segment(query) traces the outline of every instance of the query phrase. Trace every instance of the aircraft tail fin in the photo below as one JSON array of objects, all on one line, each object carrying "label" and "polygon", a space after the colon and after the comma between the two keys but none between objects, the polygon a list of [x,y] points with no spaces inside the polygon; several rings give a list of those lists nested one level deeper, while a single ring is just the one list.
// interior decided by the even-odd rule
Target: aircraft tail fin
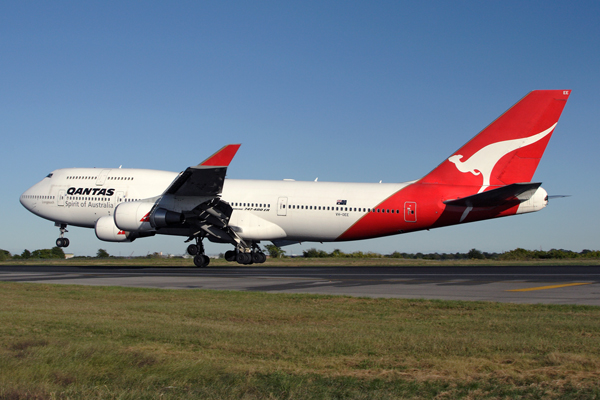
[{"label": "aircraft tail fin", "polygon": [[478,194],[490,187],[504,186],[516,183],[530,182],[571,92],[570,90],[536,90],[528,94],[432,171],[420,180],[419,183],[480,186]]}]

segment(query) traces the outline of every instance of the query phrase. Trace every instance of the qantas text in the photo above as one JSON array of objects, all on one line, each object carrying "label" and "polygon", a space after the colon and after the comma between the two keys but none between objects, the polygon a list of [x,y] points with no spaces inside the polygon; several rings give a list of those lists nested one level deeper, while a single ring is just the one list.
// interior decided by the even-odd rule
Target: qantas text
[{"label": "qantas text", "polygon": [[81,195],[102,196],[113,196],[115,189],[93,188],[78,188],[72,187],[67,190],[67,194],[72,195]]}]

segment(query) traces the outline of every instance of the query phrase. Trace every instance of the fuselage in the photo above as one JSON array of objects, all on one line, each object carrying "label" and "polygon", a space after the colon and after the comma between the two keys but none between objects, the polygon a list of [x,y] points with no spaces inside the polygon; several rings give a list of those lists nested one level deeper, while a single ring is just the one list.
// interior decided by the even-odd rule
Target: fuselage
[{"label": "fuselage", "polygon": [[[545,196],[545,191],[541,190],[534,205],[528,202],[496,209],[475,210],[464,220],[464,208],[446,207],[442,201],[472,193],[478,189],[468,186],[421,185],[413,181],[401,183],[352,183],[285,180],[281,181],[225,179],[221,199],[234,208],[228,225],[242,238],[255,241],[272,240],[300,242],[307,241],[323,242],[364,239],[390,235],[539,210],[547,203],[538,199]],[[112,217],[118,204],[142,201],[156,202],[179,174],[175,172],[139,169],[72,168],[56,170],[21,195],[20,202],[32,213],[56,223],[91,228],[104,216]],[[165,228],[155,231],[159,234],[188,236],[189,231],[178,228]]]},{"label": "fuselage", "polygon": [[[403,204],[397,204],[394,208],[378,209],[379,204],[411,183],[359,183],[251,180],[225,179],[221,198],[232,206],[233,210],[230,222],[238,231],[241,237],[256,240],[282,239],[296,241],[335,241],[355,223],[369,213],[378,213],[396,221],[397,230],[386,235],[415,229],[417,221],[415,207],[406,211]],[[122,203],[158,198],[179,174],[175,172],[139,169],[70,168],[56,170],[22,194],[20,200],[22,205],[34,214],[57,223],[90,228],[94,228],[96,221],[103,216],[112,216],[117,206]],[[156,233],[173,234],[171,229]]]}]

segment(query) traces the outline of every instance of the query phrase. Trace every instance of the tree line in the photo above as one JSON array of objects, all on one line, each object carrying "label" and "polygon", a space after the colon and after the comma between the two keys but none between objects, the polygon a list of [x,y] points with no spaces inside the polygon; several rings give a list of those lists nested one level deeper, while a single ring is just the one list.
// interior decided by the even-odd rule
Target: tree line
[{"label": "tree line", "polygon": [[457,253],[409,253],[396,251],[390,254],[384,255],[372,252],[364,252],[360,251],[349,253],[345,253],[336,248],[330,253],[312,248],[307,250],[303,251],[303,257],[308,258],[384,258],[411,259],[438,260],[466,260],[470,259],[489,260],[500,260],[504,261],[517,260],[538,260],[553,259],[600,258],[600,251],[584,250],[578,253],[573,251],[561,249],[552,249],[548,251],[538,250],[528,250],[520,248],[501,253],[489,252],[483,252],[477,249],[472,249],[465,253],[455,252]]},{"label": "tree line", "polygon": [[8,251],[0,249],[0,261],[9,260],[32,259],[65,259],[65,254],[62,248],[56,247],[51,248],[53,249],[40,249],[32,251],[25,249],[21,254],[17,254],[13,255]]},{"label": "tree line", "polygon": [[[482,260],[499,260],[503,261],[563,259],[600,259],[600,251],[586,249],[579,252],[562,249],[552,249],[548,251],[538,250],[528,250],[519,248],[501,253],[489,252],[483,252],[477,249],[472,249],[464,254],[459,252],[453,253],[409,253],[396,251],[390,254],[384,255],[379,253],[358,251],[350,253],[346,253],[337,248],[331,252],[313,248],[303,251],[302,257],[307,258],[385,258],[408,259],[439,260],[467,260],[471,259]],[[51,249],[42,249],[31,251],[26,249],[20,254],[13,255],[8,251],[0,249],[0,261],[13,260],[42,259],[65,259],[65,252],[59,246]],[[275,245],[266,245],[265,247],[271,258],[281,258],[286,257],[286,251]],[[95,258],[106,258],[111,257],[105,249],[99,249]],[[149,258],[160,257],[158,252],[145,256]]]},{"label": "tree line", "polygon": [[[40,249],[32,251],[26,249],[20,254],[12,254],[6,250],[0,249],[0,261],[13,260],[43,259],[66,259],[65,254],[62,248],[54,247],[50,249]],[[96,255],[96,258],[106,258],[110,255],[103,249],[99,249]]]}]

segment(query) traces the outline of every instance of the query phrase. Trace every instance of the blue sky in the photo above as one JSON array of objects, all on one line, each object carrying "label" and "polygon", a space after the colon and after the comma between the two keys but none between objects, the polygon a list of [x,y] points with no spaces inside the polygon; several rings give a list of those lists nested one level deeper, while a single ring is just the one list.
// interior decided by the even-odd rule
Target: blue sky
[{"label": "blue sky", "polygon": [[[569,198],[556,200],[539,213],[374,240],[336,244],[306,244],[288,247],[289,254],[312,248],[392,252],[452,252],[469,250],[504,251],[518,247],[535,248],[600,249],[598,228],[600,97],[600,3],[595,1],[565,2],[540,1],[438,2],[126,2],[0,2],[0,126],[2,138],[0,214],[4,224],[0,247],[14,253],[52,246],[59,230],[52,223],[32,215],[19,204],[19,195],[54,169],[69,167],[130,167],[180,171],[203,160],[226,143],[243,143],[227,174],[231,178],[377,182],[402,182],[423,176],[528,92],[535,89],[573,89],[572,95],[534,177],[551,194],[572,194]],[[116,255],[140,255],[155,251],[180,254],[186,249],[181,238],[156,237],[125,244],[98,242],[92,229],[70,228],[71,253],[91,256],[101,247]],[[208,245],[208,253],[225,252],[227,245]]]}]

